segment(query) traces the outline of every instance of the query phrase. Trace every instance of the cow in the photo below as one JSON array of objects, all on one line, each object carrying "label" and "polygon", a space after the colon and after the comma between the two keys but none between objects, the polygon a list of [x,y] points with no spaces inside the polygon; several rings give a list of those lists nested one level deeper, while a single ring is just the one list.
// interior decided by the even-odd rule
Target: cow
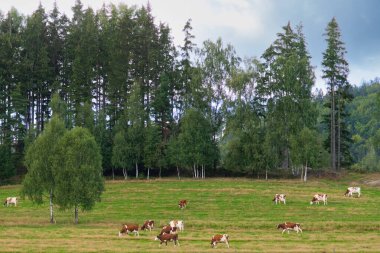
[{"label": "cow", "polygon": [[146,220],[142,226],[141,226],[140,230],[147,230],[151,231],[154,227],[154,221],[152,220]]},{"label": "cow", "polygon": [[136,224],[123,224],[121,229],[119,233],[119,237],[120,237],[124,234],[129,234],[127,233],[133,232],[135,236],[139,236],[139,226]]},{"label": "cow", "polygon": [[178,246],[180,246],[178,238],[178,234],[167,234],[163,233],[165,234],[160,234],[155,237],[155,240],[160,240],[160,246],[159,244],[160,248],[163,242],[164,244],[164,241],[166,246],[167,246],[167,242],[169,241],[173,241],[174,242],[174,246],[176,246],[178,243]]},{"label": "cow", "polygon": [[177,233],[177,227],[173,227],[169,225],[164,225],[166,226],[163,226],[161,231],[159,235],[164,234],[173,234]]},{"label": "cow", "polygon": [[183,220],[173,220],[169,222],[169,224],[171,227],[175,227],[179,229],[179,231],[183,231],[184,229],[184,224]]},{"label": "cow", "polygon": [[320,201],[323,201],[324,205],[327,205],[327,198],[328,200],[327,194],[315,194],[312,199],[310,203],[310,205],[314,204],[312,203],[319,204]]},{"label": "cow", "polygon": [[352,197],[354,193],[357,194],[358,197],[360,197],[361,193],[361,188],[359,187],[348,187],[344,195],[345,196]]},{"label": "cow", "polygon": [[180,200],[178,205],[180,209],[186,208],[187,204],[187,200]]},{"label": "cow", "polygon": [[217,243],[221,243],[222,242],[226,243],[226,244],[229,249],[229,235],[227,234],[217,234],[213,236],[211,240],[211,246],[212,248],[217,247]]},{"label": "cow", "polygon": [[299,223],[288,222],[284,222],[286,223],[278,224],[277,229],[283,229],[282,234],[286,231],[287,231],[289,235],[289,231],[292,230],[293,230],[297,232],[297,235],[300,231],[302,234],[302,230],[301,227]]},{"label": "cow", "polygon": [[7,197],[4,203],[4,206],[8,206],[7,207],[11,205],[12,204],[15,206],[17,206],[17,199],[19,198],[15,197]]},{"label": "cow", "polygon": [[276,206],[277,204],[282,202],[282,203],[286,204],[286,195],[284,194],[275,194],[273,201],[275,201]]}]

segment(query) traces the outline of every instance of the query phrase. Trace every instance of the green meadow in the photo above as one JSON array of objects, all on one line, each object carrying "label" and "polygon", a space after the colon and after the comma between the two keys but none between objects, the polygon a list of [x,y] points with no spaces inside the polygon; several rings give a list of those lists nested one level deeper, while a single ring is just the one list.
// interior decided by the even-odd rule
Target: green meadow
[{"label": "green meadow", "polygon": [[[78,225],[73,224],[73,211],[63,211],[55,208],[56,224],[49,224],[49,208],[47,202],[42,206],[35,205],[27,199],[21,199],[16,207],[0,207],[0,252],[7,252],[380,252],[380,187],[365,185],[365,178],[370,176],[355,175],[337,180],[313,180],[303,183],[298,180],[254,180],[238,178],[215,178],[203,180],[186,179],[179,181],[173,178],[169,179],[114,181],[107,181],[105,190],[100,201],[91,212],[80,212]],[[182,219],[185,224],[185,230],[179,233],[180,247],[174,247],[172,242],[159,248],[159,242],[153,239],[160,231],[159,227],[166,224],[173,219]],[[140,237],[129,235],[118,237],[118,233],[123,223],[137,223],[141,226],[146,219],[153,219],[156,226],[153,231],[140,231]],[[281,234],[281,230],[276,230],[277,224],[287,221],[300,223],[304,233],[299,235],[294,232]],[[219,244],[215,250],[210,247],[211,236],[217,233],[227,233],[230,237],[230,250],[223,244]],[[2,200],[9,196],[18,196],[21,185],[0,187],[0,196]],[[315,193],[328,193],[328,205],[309,205],[310,200]],[[350,198],[342,196],[349,185],[362,187],[362,198]],[[272,201],[274,193],[283,193],[287,195],[287,205],[275,205]],[[188,207],[180,211],[177,205],[180,199],[188,199]]]}]

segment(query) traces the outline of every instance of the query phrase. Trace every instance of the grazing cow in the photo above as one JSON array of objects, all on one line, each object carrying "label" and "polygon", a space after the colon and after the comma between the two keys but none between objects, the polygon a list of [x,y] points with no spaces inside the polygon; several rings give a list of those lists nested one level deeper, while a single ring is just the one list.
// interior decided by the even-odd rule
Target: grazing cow
[{"label": "grazing cow", "polygon": [[160,235],[163,234],[176,234],[177,232],[177,227],[173,227],[169,225],[165,225],[162,229],[160,233]]},{"label": "grazing cow", "polygon": [[180,200],[178,205],[180,209],[186,208],[187,204],[187,200]]},{"label": "grazing cow", "polygon": [[360,197],[361,193],[361,188],[359,187],[348,187],[345,194],[343,195],[345,196],[352,197],[354,193],[357,194],[358,197]]},{"label": "grazing cow", "polygon": [[178,234],[167,234],[163,233],[165,234],[160,234],[155,237],[155,240],[160,240],[160,246],[159,244],[160,248],[163,242],[164,244],[164,241],[166,246],[167,246],[167,242],[169,241],[173,241],[174,242],[174,246],[176,246],[178,243],[178,247],[180,245],[179,242],[178,238]]},{"label": "grazing cow", "polygon": [[136,224],[123,224],[122,228],[119,233],[119,237],[123,235],[123,234],[127,234],[131,232],[133,232],[135,236],[139,236],[139,226]]},{"label": "grazing cow", "polygon": [[147,230],[151,231],[154,227],[154,221],[152,220],[146,220],[142,226],[141,226],[140,230]]},{"label": "grazing cow", "polygon": [[211,246],[212,248],[217,247],[217,243],[225,242],[228,248],[229,248],[229,235],[227,234],[217,234],[213,236],[211,240]]},{"label": "grazing cow", "polygon": [[299,223],[285,222],[286,223],[278,224],[277,229],[283,229],[282,234],[286,231],[287,231],[289,235],[289,231],[292,230],[293,230],[297,232],[297,235],[300,231],[302,234],[302,230],[301,227]]},{"label": "grazing cow", "polygon": [[284,194],[275,194],[273,201],[275,201],[276,206],[277,204],[282,202],[282,203],[286,204],[286,195]]},{"label": "grazing cow", "polygon": [[185,230],[184,229],[184,222],[181,220],[173,220],[169,222],[169,224],[171,227],[175,227],[179,229],[181,231]]},{"label": "grazing cow", "polygon": [[312,199],[310,203],[310,205],[314,204],[312,203],[319,204],[320,201],[323,201],[324,205],[327,205],[327,194],[315,194]]},{"label": "grazing cow", "polygon": [[11,205],[12,204],[14,204],[14,206],[17,206],[17,197],[7,197],[4,203],[4,206],[8,206],[7,207]]}]

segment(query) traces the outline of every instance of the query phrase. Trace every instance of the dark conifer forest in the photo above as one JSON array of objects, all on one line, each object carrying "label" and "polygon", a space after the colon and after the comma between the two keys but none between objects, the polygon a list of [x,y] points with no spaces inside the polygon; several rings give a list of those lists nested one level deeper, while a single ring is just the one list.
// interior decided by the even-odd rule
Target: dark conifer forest
[{"label": "dark conifer forest", "polygon": [[[41,5],[28,17],[14,9],[0,15],[0,184],[11,182],[16,178],[24,177],[34,160],[32,150],[27,163],[25,157],[29,148],[37,152],[40,147],[33,144],[47,128],[54,132],[53,118],[68,131],[81,126],[95,138],[100,153],[103,175],[108,177],[143,178],[167,176],[203,178],[213,176],[231,176],[264,177],[295,176],[306,180],[309,174],[336,173],[346,170],[365,172],[380,170],[380,82],[375,76],[373,81],[358,85],[350,84],[347,79],[349,72],[345,46],[338,23],[333,17],[320,34],[325,39],[322,66],[326,90],[315,89],[315,75],[302,25],[288,23],[278,29],[277,37],[260,56],[239,56],[232,45],[224,43],[222,37],[215,41],[207,40],[200,45],[194,43],[191,18],[183,26],[184,40],[182,45],[174,45],[169,24],[163,23],[153,16],[150,6],[107,5],[100,9],[85,8],[79,0],[72,8],[74,14],[70,19],[57,8],[47,10]],[[47,143],[58,143],[57,136],[51,133],[43,140]],[[50,152],[66,153],[44,147],[42,153],[51,158]],[[65,157],[54,157],[49,162],[59,164]],[[69,146],[70,140],[58,142]],[[66,161],[66,169],[71,165]]]}]

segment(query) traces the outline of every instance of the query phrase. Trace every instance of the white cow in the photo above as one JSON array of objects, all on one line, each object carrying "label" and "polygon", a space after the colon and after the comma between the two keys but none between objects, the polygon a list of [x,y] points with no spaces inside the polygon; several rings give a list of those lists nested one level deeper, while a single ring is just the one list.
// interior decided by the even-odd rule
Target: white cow
[{"label": "white cow", "polygon": [[286,204],[286,195],[284,194],[275,194],[273,201],[275,201],[276,206],[277,204],[282,202],[282,203]]},{"label": "white cow", "polygon": [[312,199],[310,203],[310,205],[314,204],[312,203],[319,204],[320,201],[323,201],[324,205],[327,205],[327,194],[315,194]]},{"label": "white cow", "polygon": [[361,194],[361,188],[359,187],[348,187],[345,194],[343,195],[345,196],[352,197],[354,193],[358,195],[359,198]]},{"label": "white cow", "polygon": [[8,206],[7,207],[11,205],[12,204],[14,204],[14,206],[17,206],[17,197],[7,197],[4,203],[4,206]]},{"label": "white cow", "polygon": [[171,227],[175,227],[179,229],[179,231],[183,231],[184,229],[184,224],[183,220],[173,220],[169,222],[169,224]]}]

